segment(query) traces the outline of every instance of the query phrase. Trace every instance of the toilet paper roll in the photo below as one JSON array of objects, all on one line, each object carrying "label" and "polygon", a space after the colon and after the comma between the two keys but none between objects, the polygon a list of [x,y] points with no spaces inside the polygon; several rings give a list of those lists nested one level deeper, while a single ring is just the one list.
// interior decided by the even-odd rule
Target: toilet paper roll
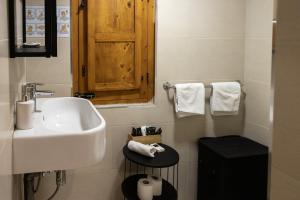
[{"label": "toilet paper roll", "polygon": [[148,177],[149,181],[150,179],[153,185],[153,195],[156,196],[161,196],[162,194],[162,179],[161,177],[153,176],[149,175]]},{"label": "toilet paper roll", "polygon": [[33,113],[34,103],[31,99],[30,101],[24,101],[22,102],[20,101],[16,103],[16,125],[17,129],[23,130],[32,129],[33,127]]},{"label": "toilet paper roll", "polygon": [[152,200],[153,198],[153,184],[150,179],[144,178],[143,178],[138,181],[137,189],[138,195],[138,196],[140,200]]}]

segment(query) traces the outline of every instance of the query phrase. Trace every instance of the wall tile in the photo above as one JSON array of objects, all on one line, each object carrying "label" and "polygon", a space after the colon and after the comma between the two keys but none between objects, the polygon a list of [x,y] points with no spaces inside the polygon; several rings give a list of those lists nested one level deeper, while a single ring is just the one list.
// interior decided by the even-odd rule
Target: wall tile
[{"label": "wall tile", "polygon": [[13,183],[13,179],[11,175],[1,175],[0,178],[1,179],[0,182],[1,189],[0,190],[1,194],[1,198],[4,200],[11,200],[13,195],[13,188],[12,190]]},{"label": "wall tile", "polygon": [[158,38],[157,52],[158,76],[158,80],[183,81],[193,80],[198,81],[208,81],[206,82],[222,80],[241,80],[243,75],[244,55],[244,39],[206,39],[194,37],[165,37],[163,38]]},{"label": "wall tile", "polygon": [[270,127],[266,127],[260,126],[259,125],[247,122],[246,121],[245,128],[243,135],[244,136],[260,143],[264,145],[268,146],[270,151],[272,150],[272,133]]},{"label": "wall tile", "polygon": [[189,181],[188,183],[189,191],[186,198],[190,200],[197,200],[198,182],[198,163],[196,162],[192,162],[189,164],[189,168],[188,177]]},{"label": "wall tile", "polygon": [[271,122],[270,119],[270,113],[271,91],[271,86],[252,81],[246,81],[245,84],[245,89],[247,94],[246,101],[246,122],[250,122],[250,123],[259,125],[265,127],[269,127]]},{"label": "wall tile", "polygon": [[46,84],[42,86],[37,87],[42,90],[50,90],[55,92],[54,96],[52,97],[67,97],[72,96],[72,85],[64,84]]},{"label": "wall tile", "polygon": [[[294,178],[295,179],[300,180],[300,148],[299,150],[300,136],[299,131],[295,130],[291,123],[290,127],[283,127],[275,126],[274,129],[273,152],[272,161],[272,165],[288,175]],[[275,120],[275,124],[276,126],[276,122]]]},{"label": "wall tile", "polygon": [[37,82],[51,84],[62,84],[71,85],[72,83],[71,67],[70,46],[70,38],[58,38],[58,58],[51,58],[47,59],[43,58],[27,58],[27,82]]},{"label": "wall tile", "polygon": [[173,121],[174,120],[173,115],[173,109],[172,105],[168,102],[167,102],[163,104],[156,103],[158,104],[147,106],[126,107],[122,108],[100,108],[99,110],[100,112],[104,117],[109,125],[128,125],[139,124],[144,125],[142,124],[164,123],[168,123]]},{"label": "wall tile", "polygon": [[9,2],[5,0],[1,0],[0,3],[1,4],[0,11],[1,15],[4,16],[4,20],[3,18],[0,22],[0,40],[7,39],[8,37],[8,31],[7,33],[8,25],[8,21],[6,20],[7,18],[6,16],[8,15],[7,10],[7,2]]},{"label": "wall tile", "polygon": [[245,47],[244,74],[244,90],[246,91],[245,108],[245,124],[243,134],[243,136],[251,139],[269,147],[270,152],[272,148],[271,117],[271,87],[272,61],[272,31],[273,9],[273,0],[257,1],[259,0],[246,0]]},{"label": "wall tile", "polygon": [[[300,50],[300,45],[296,44],[287,44],[278,46],[278,51],[275,58],[276,66],[276,84],[277,82],[275,93],[275,107],[276,107],[274,120],[278,124],[275,124],[275,128],[280,127],[284,127],[290,130],[300,130],[300,126],[298,118],[299,112],[300,111],[299,104],[300,93],[298,89],[299,83],[299,64],[300,60],[299,56]],[[293,108],[291,109],[285,109],[287,108]]]},{"label": "wall tile", "polygon": [[293,200],[297,200],[300,198],[300,194],[299,190],[300,186],[300,181],[293,178],[293,176],[290,176],[284,173],[278,169],[274,167],[272,169],[272,181],[271,186],[272,184],[271,199],[274,200],[280,200],[284,199]]},{"label": "wall tile", "polygon": [[[123,177],[118,170],[107,170],[100,173],[73,173],[69,172],[67,178],[68,184],[61,188],[60,192],[57,195],[56,199],[73,200],[96,200],[94,199],[101,200],[111,200],[122,199],[121,193],[120,188],[121,190],[120,184],[123,178]],[[51,194],[51,192],[55,190],[55,179],[53,175],[44,179],[39,192],[36,196],[37,199],[47,199]]]},{"label": "wall tile", "polygon": [[273,0],[246,0],[246,37],[265,37],[270,38],[271,35],[272,37],[272,29],[269,27],[272,27],[273,13]]},{"label": "wall tile", "polygon": [[248,38],[250,39],[246,39],[245,48],[245,62],[244,71],[245,77],[243,78],[247,81],[253,80],[267,84],[271,84],[271,76],[272,54],[272,39],[270,38],[266,38],[268,39],[262,38],[254,39]]},{"label": "wall tile", "polygon": [[[238,0],[230,0],[226,1],[218,0],[190,0],[188,1],[174,0],[157,1],[157,16],[159,20],[158,23],[158,30],[161,34],[157,37],[163,36],[180,35],[187,35],[191,36],[195,35],[199,37],[243,37],[244,31],[244,16],[245,2]],[[170,11],[170,14],[166,14],[166,10]],[[190,23],[193,21],[197,21],[197,23]]]},{"label": "wall tile", "polygon": [[111,147],[112,155],[112,168],[115,169],[123,169],[124,156],[123,155],[123,148],[126,143],[127,143],[128,139],[128,135],[131,131],[131,126],[129,125],[125,126],[115,126],[108,128],[108,134],[111,134],[112,142],[112,149]]}]

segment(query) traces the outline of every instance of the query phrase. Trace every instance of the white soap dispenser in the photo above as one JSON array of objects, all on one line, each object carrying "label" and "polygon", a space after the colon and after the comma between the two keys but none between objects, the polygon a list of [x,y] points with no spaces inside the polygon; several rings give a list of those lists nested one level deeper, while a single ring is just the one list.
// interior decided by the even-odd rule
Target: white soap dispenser
[{"label": "white soap dispenser", "polygon": [[32,129],[33,127],[33,115],[34,103],[32,100],[28,100],[27,91],[22,100],[23,101],[18,101],[16,104],[16,125],[17,129],[24,130]]}]

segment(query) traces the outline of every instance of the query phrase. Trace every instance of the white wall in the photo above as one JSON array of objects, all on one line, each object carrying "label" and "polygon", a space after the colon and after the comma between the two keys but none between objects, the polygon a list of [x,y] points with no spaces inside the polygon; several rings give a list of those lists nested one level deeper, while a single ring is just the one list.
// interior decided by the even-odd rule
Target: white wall
[{"label": "white wall", "polygon": [[14,198],[17,200],[17,197],[14,195],[18,192],[14,192],[14,186],[13,188],[14,180],[12,174],[12,136],[14,128],[14,104],[16,100],[19,100],[20,96],[21,83],[25,82],[25,63],[24,59],[9,59],[8,38],[8,28],[7,5],[7,0],[0,0],[0,11],[1,15],[0,24],[0,200],[11,200]]},{"label": "white wall", "polygon": [[244,70],[245,90],[247,94],[246,103],[245,126],[244,135],[254,140],[271,147],[272,145],[271,118],[270,110],[272,97],[271,92],[272,56],[272,31],[273,9],[273,0],[246,0],[245,46],[245,61]]},{"label": "white wall", "polygon": [[[167,94],[161,86],[166,81],[176,82],[198,80],[206,82],[225,80],[243,80],[244,74],[244,60],[245,0],[157,0],[157,34],[156,77],[156,92],[154,105],[135,107],[98,109],[107,121],[107,136],[108,142],[105,160],[100,164],[95,166],[68,172],[68,183],[59,193],[57,199],[72,200],[114,200],[121,199],[120,187],[123,175],[123,161],[122,148],[126,141],[127,136],[132,126],[148,124],[163,128],[163,142],[172,146],[180,153],[180,188],[179,195],[181,200],[189,200],[196,199],[197,173],[197,147],[196,143],[199,138],[205,136],[217,136],[229,134],[240,134],[243,130],[243,112],[238,116],[230,117],[217,117],[213,119],[208,113],[205,117],[196,117],[179,120],[175,119],[174,114],[172,100],[168,98]],[[45,199],[53,191],[55,181],[53,177],[49,177],[42,183],[41,190],[38,194],[37,199]],[[36,68],[41,74],[52,69],[42,64]],[[59,69],[50,72],[52,81],[56,81],[55,73],[61,73]],[[37,76],[36,80],[42,80]],[[33,76],[30,80],[34,80]]]}]

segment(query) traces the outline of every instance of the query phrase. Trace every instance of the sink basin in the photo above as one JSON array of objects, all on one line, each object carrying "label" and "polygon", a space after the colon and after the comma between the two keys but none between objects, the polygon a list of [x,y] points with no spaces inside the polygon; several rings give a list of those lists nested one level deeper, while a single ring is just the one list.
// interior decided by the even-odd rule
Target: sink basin
[{"label": "sink basin", "polygon": [[13,166],[14,174],[38,172],[46,171],[74,169],[95,164],[101,161],[104,157],[106,144],[106,135],[105,130],[106,124],[103,118],[91,103],[90,101],[84,99],[69,97],[63,98],[46,98],[37,100],[37,108],[42,111],[39,113],[34,113],[34,128],[29,130],[15,130],[13,138]]}]

